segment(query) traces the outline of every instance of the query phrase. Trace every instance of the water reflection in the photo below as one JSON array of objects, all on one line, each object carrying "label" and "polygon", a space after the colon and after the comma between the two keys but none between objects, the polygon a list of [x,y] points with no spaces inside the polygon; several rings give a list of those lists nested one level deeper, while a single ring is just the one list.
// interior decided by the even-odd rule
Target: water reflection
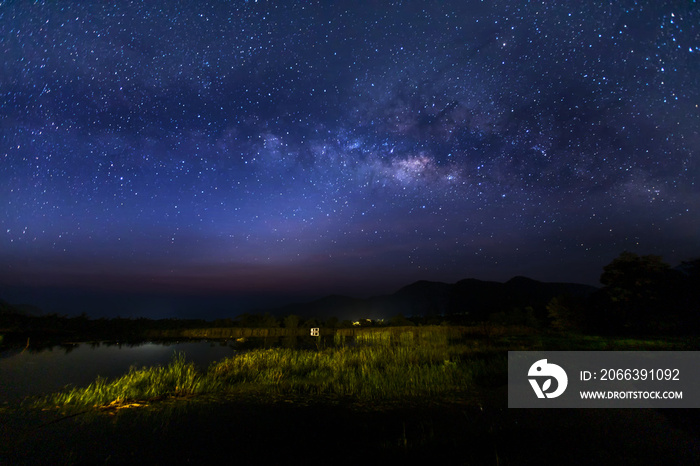
[{"label": "water reflection", "polygon": [[167,365],[175,352],[184,352],[188,360],[203,368],[212,362],[235,354],[237,348],[229,342],[213,343],[203,341],[193,342],[167,342],[127,343],[113,341],[109,342],[93,342],[78,344],[63,344],[49,347],[6,350],[0,360],[0,403],[16,403],[28,396],[39,395],[60,390],[67,385],[78,386],[85,386],[94,381],[97,376],[112,378],[122,375],[128,371],[131,366],[139,367],[161,365]]},{"label": "water reflection", "polygon": [[[112,378],[125,374],[131,366],[137,367],[167,365],[175,352],[184,352],[188,361],[203,369],[213,362],[251,349],[282,347],[292,349],[320,350],[333,345],[339,346],[341,342],[337,335],[316,337],[303,336],[267,337],[248,337],[228,340],[196,341],[129,342],[117,341],[95,341],[84,343],[66,343],[50,346],[32,346],[7,350],[0,353],[0,404],[17,403],[28,396],[35,396],[57,391],[67,386],[85,386],[94,381],[98,376]],[[346,344],[346,336],[342,336],[342,345]],[[353,337],[347,337],[349,342]]]}]

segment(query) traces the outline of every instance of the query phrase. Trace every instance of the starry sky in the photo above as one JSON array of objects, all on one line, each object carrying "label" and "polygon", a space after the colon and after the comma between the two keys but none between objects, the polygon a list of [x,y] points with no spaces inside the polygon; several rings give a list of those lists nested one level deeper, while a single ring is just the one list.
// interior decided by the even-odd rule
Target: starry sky
[{"label": "starry sky", "polygon": [[0,1],[0,297],[74,313],[197,317],[339,292],[359,297],[390,292],[419,279],[453,282],[467,277],[503,281],[519,274],[542,280],[597,284],[603,267],[623,251],[660,255],[671,265],[700,256],[700,5],[691,0],[548,1],[508,0],[390,1],[9,1]]}]

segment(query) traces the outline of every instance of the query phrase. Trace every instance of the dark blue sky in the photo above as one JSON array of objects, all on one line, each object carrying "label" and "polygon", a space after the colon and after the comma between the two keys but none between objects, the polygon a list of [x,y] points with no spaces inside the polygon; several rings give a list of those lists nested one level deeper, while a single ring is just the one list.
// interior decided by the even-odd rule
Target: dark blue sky
[{"label": "dark blue sky", "polygon": [[700,7],[693,1],[458,1],[432,2],[183,1],[103,2],[0,2],[0,296],[62,310],[100,314],[95,303],[108,293],[111,312],[127,315],[205,315],[208,302],[218,301],[221,313],[292,297],[304,298],[339,292],[359,296],[388,292],[418,279],[453,281],[469,277],[502,281],[519,274],[542,280],[597,284],[603,266],[624,250],[661,256],[672,265],[700,255]]}]

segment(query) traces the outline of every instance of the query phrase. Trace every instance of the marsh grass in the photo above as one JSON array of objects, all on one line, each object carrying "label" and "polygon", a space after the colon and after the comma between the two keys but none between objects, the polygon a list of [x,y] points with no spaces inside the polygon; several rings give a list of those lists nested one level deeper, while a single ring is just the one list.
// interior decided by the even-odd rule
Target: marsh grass
[{"label": "marsh grass", "polygon": [[132,367],[127,374],[113,380],[99,377],[92,383],[84,388],[74,388],[48,396],[37,402],[41,406],[64,406],[68,405],[79,406],[112,406],[139,401],[150,401],[167,397],[180,397],[198,394],[213,388],[212,383],[206,383],[205,377],[197,371],[193,363],[186,362],[184,353],[175,353],[170,365],[138,369]]},{"label": "marsh grass", "polygon": [[426,399],[446,399],[454,395],[471,397],[481,390],[507,385],[507,350],[657,349],[682,349],[688,344],[696,347],[697,342],[674,342],[670,345],[660,340],[611,339],[599,337],[511,333],[483,338],[461,334],[450,327],[421,327],[362,330],[352,337],[336,334],[331,345],[302,349],[288,347],[252,349],[214,363],[200,371],[191,363],[186,362],[184,354],[175,354],[169,366],[139,369],[131,368],[127,374],[114,380],[99,378],[86,388],[75,388],[43,398],[37,405],[44,406],[101,407],[199,395],[228,398],[246,394],[275,395],[285,396],[294,395],[350,398],[359,401]]},{"label": "marsh grass", "polygon": [[462,390],[474,381],[476,375],[485,369],[477,362],[464,359],[463,354],[468,349],[460,345],[447,345],[445,341],[428,344],[392,344],[383,336],[372,339],[372,344],[357,344],[353,347],[328,348],[321,351],[274,349],[253,351],[215,363],[209,368],[208,377],[216,382],[221,387],[252,386],[272,392],[322,394],[357,397],[366,400],[444,394],[453,391]]},{"label": "marsh grass", "polygon": [[192,363],[187,363],[183,354],[175,354],[169,366],[137,369],[132,367],[126,375],[113,380],[100,378],[85,388],[75,388],[43,398],[37,405],[51,406],[102,407],[202,394],[229,396],[242,393],[323,395],[354,398],[361,401],[400,399],[425,396],[438,396],[468,390],[480,381],[498,378],[491,372],[504,370],[505,355],[499,365],[474,356],[482,353],[471,346],[453,341],[448,331],[428,329],[422,332],[366,332],[355,338],[354,345],[346,345],[345,337],[339,337],[334,346],[316,349],[271,348],[251,350],[211,364],[206,370],[198,371]]}]

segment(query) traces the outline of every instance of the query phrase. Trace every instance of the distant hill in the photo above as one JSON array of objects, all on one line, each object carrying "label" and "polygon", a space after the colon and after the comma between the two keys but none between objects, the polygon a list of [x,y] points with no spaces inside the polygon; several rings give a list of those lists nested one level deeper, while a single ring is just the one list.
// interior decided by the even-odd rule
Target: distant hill
[{"label": "distant hill", "polygon": [[[306,319],[313,317],[318,318],[320,317],[325,318],[333,316],[337,317],[354,315],[359,310],[366,304],[366,300],[339,295],[331,295],[320,299],[306,303],[295,303],[272,309],[265,311],[279,317],[294,314]],[[341,317],[344,319],[350,317]]]},{"label": "distant hill", "polygon": [[0,314],[15,314],[19,312],[9,303],[1,299],[0,300]]},{"label": "distant hill", "polygon": [[343,320],[348,320],[388,318],[401,314],[405,316],[462,315],[471,320],[486,320],[491,313],[531,307],[541,316],[545,311],[547,303],[554,297],[562,295],[571,295],[577,297],[587,297],[599,288],[581,284],[541,282],[525,277],[515,277],[505,283],[472,279],[465,279],[453,284],[427,281],[419,281],[406,286],[391,294],[362,299],[345,296],[333,295],[306,303],[297,303],[271,309],[264,310],[279,317],[291,314],[298,315],[304,319],[313,318],[325,319],[333,316]]},{"label": "distant hill", "polygon": [[35,316],[41,315],[42,313],[41,309],[35,306],[27,304],[11,304],[4,300],[0,299],[0,315],[4,314],[7,315]]}]

